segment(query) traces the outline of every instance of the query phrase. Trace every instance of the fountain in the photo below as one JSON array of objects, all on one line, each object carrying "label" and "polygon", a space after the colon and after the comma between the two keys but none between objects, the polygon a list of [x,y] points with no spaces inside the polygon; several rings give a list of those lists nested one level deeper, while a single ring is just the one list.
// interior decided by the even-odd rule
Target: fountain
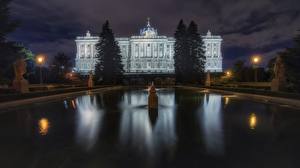
[{"label": "fountain", "polygon": [[93,75],[91,71],[89,74],[88,83],[88,87],[89,89],[93,88]]},{"label": "fountain", "polygon": [[158,107],[158,98],[156,93],[156,89],[153,82],[152,81],[152,85],[148,88],[148,108],[151,109],[157,109]]},{"label": "fountain", "polygon": [[152,125],[154,125],[158,116],[158,97],[156,93],[156,89],[153,82],[152,82],[151,86],[148,89],[148,102],[149,118],[150,120]]}]

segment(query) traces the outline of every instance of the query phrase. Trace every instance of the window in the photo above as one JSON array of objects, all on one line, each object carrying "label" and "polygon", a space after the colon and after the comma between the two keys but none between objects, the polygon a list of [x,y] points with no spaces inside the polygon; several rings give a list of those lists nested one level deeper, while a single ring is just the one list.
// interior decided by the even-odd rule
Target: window
[{"label": "window", "polygon": [[163,55],[163,47],[164,47],[162,43],[159,45],[159,52],[161,58]]}]

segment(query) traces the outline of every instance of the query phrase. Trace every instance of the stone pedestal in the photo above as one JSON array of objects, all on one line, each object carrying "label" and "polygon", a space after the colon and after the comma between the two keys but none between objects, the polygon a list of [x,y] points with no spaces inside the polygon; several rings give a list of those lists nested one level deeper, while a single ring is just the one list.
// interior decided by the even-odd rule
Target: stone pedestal
[{"label": "stone pedestal", "polygon": [[279,79],[273,79],[271,82],[271,91],[276,91],[274,92],[279,91]]},{"label": "stone pedestal", "polygon": [[149,94],[148,97],[148,108],[151,109],[157,109],[158,107],[158,96],[157,96],[155,87],[153,83],[152,84],[149,88],[148,93]]},{"label": "stone pedestal", "polygon": [[211,83],[210,72],[207,72],[205,83],[206,88],[207,87],[210,87],[211,85]]},{"label": "stone pedestal", "polygon": [[280,56],[279,55],[276,59],[274,66],[274,70],[273,68],[274,73],[274,77],[272,81],[271,82],[271,91],[283,91],[285,87],[286,83],[285,72],[285,68],[282,60]]},{"label": "stone pedestal", "polygon": [[13,88],[17,91],[21,93],[28,93],[29,91],[29,85],[28,81],[22,76],[26,73],[26,61],[25,63],[24,59],[19,59],[12,65],[14,66],[15,78],[13,81]]},{"label": "stone pedestal", "polygon": [[24,79],[18,80],[19,79],[14,79],[13,84],[13,88],[17,91],[21,93],[28,93],[29,91],[29,85],[28,81]]}]

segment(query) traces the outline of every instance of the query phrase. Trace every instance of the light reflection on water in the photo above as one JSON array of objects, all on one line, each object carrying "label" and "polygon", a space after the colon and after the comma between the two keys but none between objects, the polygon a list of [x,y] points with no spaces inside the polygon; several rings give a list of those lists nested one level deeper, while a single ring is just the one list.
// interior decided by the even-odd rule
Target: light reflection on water
[{"label": "light reflection on water", "polygon": [[249,123],[250,129],[254,129],[253,130],[256,128],[257,122],[257,118],[255,113],[251,113],[249,119]]},{"label": "light reflection on water", "polygon": [[77,109],[76,114],[77,121],[76,128],[76,134],[77,142],[86,149],[88,150],[92,148],[97,141],[98,135],[100,128],[100,124],[102,120],[103,116],[103,110],[99,108],[98,104],[97,103],[97,98],[94,96],[86,95],[88,96],[83,96],[76,99],[76,105]]},{"label": "light reflection on water", "polygon": [[120,143],[124,146],[129,146],[141,152],[146,150],[149,154],[153,154],[153,152],[158,152],[159,145],[166,147],[174,145],[176,142],[175,117],[176,117],[175,106],[175,97],[174,92],[159,93],[159,103],[158,114],[154,111],[148,111],[147,104],[147,94],[140,92],[128,92],[124,94],[123,104],[120,105],[123,110],[121,115],[120,134]]},{"label": "light reflection on water", "polygon": [[203,114],[201,122],[204,136],[203,137],[205,145],[206,150],[210,153],[213,154],[223,154],[224,150],[224,142],[223,127],[221,109],[221,102],[222,98],[221,95],[209,94],[205,94],[204,96],[203,109]]},{"label": "light reflection on water", "polygon": [[39,124],[39,133],[43,136],[47,135],[50,127],[50,123],[48,119],[46,118],[41,118],[39,121],[38,126]]}]

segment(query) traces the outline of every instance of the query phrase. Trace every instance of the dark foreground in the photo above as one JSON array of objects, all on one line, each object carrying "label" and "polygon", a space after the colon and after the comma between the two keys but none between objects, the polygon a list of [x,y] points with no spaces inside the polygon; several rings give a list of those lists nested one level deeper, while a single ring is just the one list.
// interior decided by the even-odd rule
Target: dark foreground
[{"label": "dark foreground", "polygon": [[160,105],[158,111],[147,111],[147,90],[127,90],[111,91],[94,95],[87,95],[63,101],[35,104],[17,109],[8,110],[0,115],[0,168],[18,167],[27,168],[71,168],[78,167],[82,168],[117,167],[198,167],[216,167],[245,168],[272,167],[293,168],[300,167],[300,110],[281,106],[254,102],[229,95],[210,94],[196,91],[177,89],[162,89],[158,91]]}]

